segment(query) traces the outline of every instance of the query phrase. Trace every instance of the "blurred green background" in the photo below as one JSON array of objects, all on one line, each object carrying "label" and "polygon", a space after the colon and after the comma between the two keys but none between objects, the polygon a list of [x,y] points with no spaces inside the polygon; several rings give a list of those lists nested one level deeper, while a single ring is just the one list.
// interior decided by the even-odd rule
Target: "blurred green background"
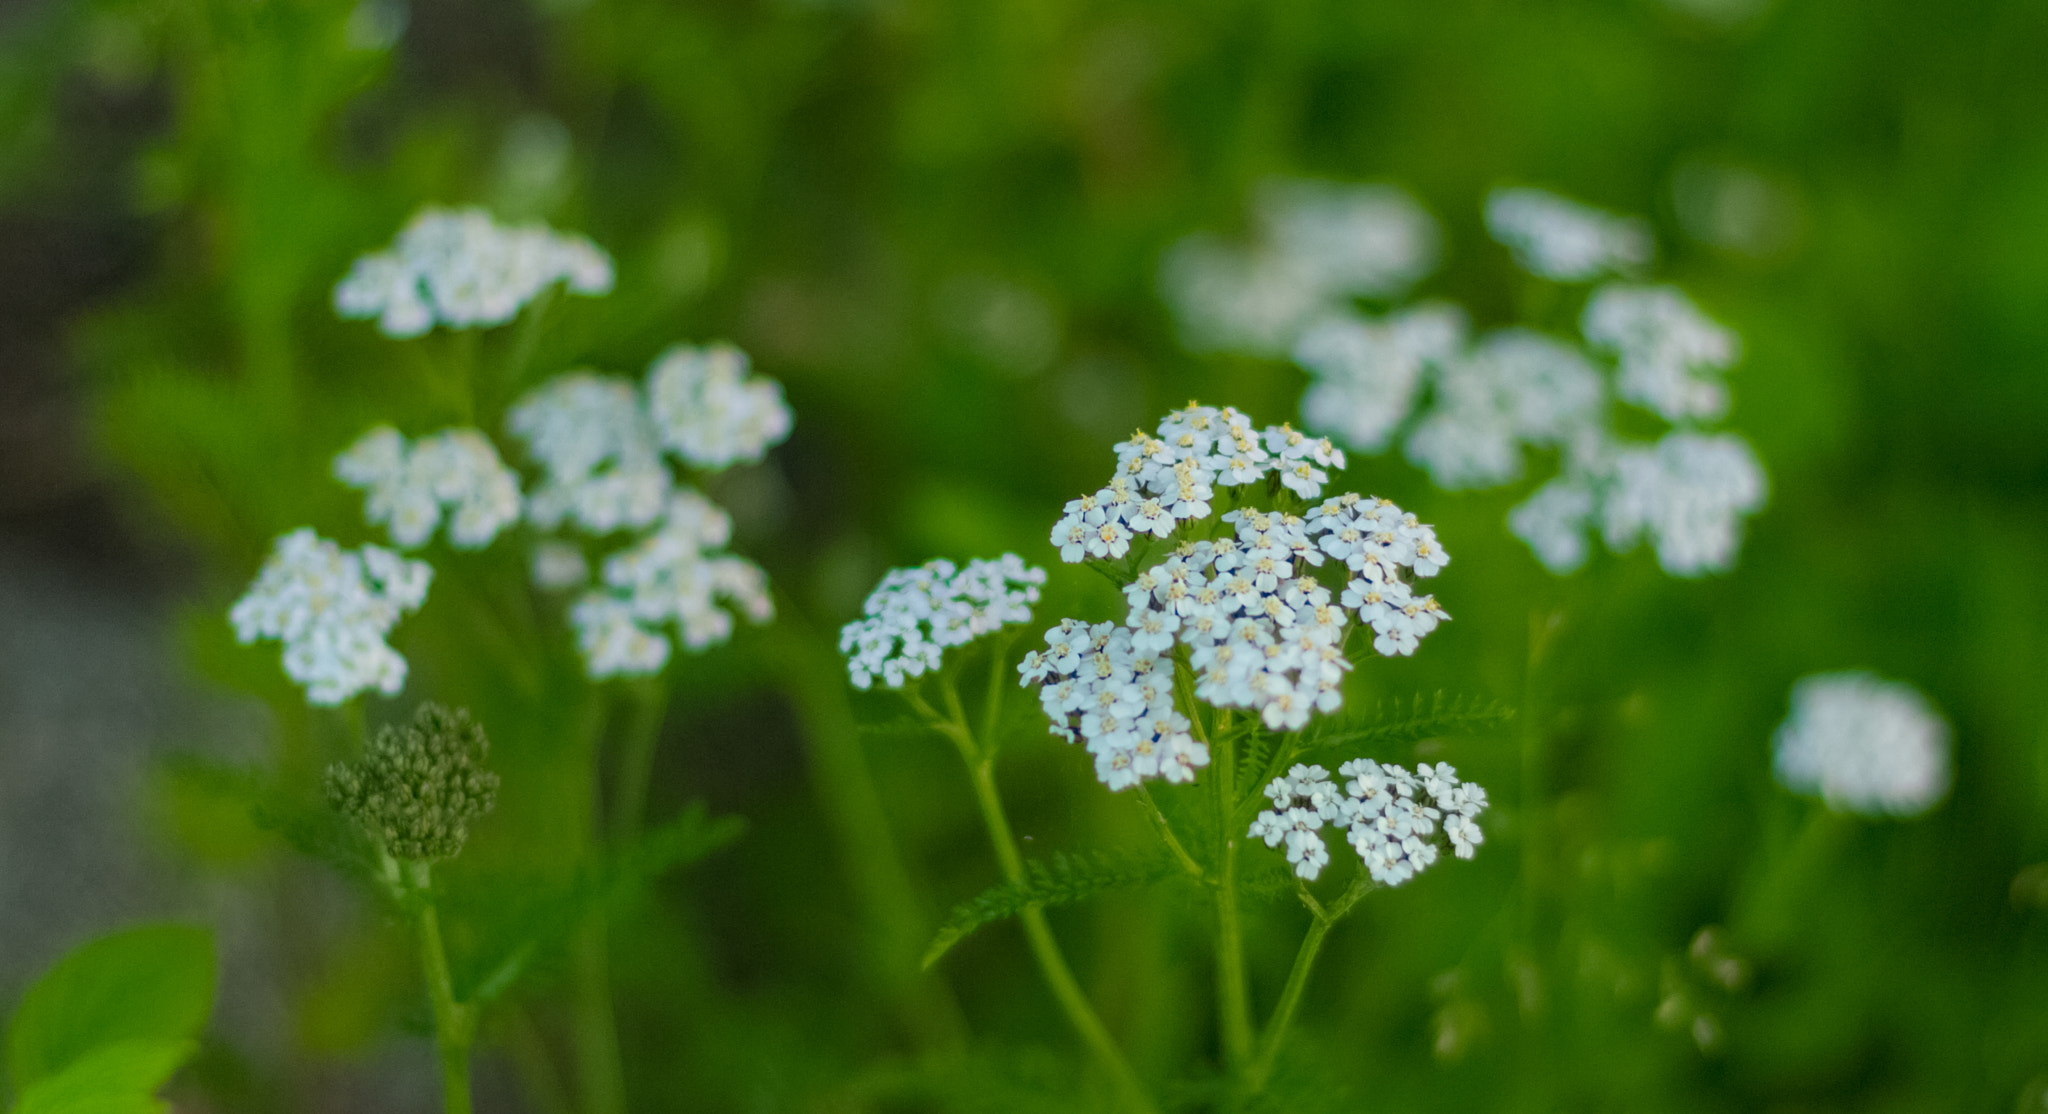
[{"label": "blurred green background", "polygon": [[[1390,496],[1434,525],[1455,559],[1435,589],[1455,619],[1416,656],[1360,669],[1351,702],[1448,689],[1519,707],[1510,734],[1428,744],[1500,801],[1479,859],[1370,900],[1335,936],[1273,1106],[1355,1110],[2043,1110],[2047,1085],[2048,753],[2048,10],[2033,1],[1647,0],[1614,3],[937,0],[362,0],[19,0],[0,6],[0,441],[0,861],[0,989],[9,998],[70,939],[122,916],[168,908],[230,923],[214,1036],[174,1094],[186,1110],[431,1110],[433,1090],[402,933],[367,899],[254,826],[191,756],[248,765],[300,790],[346,744],[339,721],[306,712],[268,652],[234,648],[222,615],[278,532],[309,523],[349,545],[374,538],[326,462],[376,420],[423,432],[452,420],[405,348],[331,314],[331,284],[425,203],[474,203],[590,236],[618,261],[616,293],[552,305],[534,374],[587,365],[634,376],[670,342],[732,339],[787,388],[797,431],[766,465],[725,475],[713,490],[787,602],[777,625],[675,666],[651,812],[698,800],[748,821],[744,837],[618,914],[611,960],[633,1110],[1071,1109],[1094,1094],[1012,928],[985,929],[937,969],[972,1036],[965,1061],[936,1058],[898,1007],[939,985],[905,968],[833,785],[849,760],[869,766],[923,924],[995,880],[963,778],[937,738],[875,729],[901,713],[879,697],[846,702],[829,641],[885,567],[1009,551],[1054,566],[1045,535],[1061,504],[1107,475],[1110,443],[1192,397],[1276,423],[1296,416],[1304,375],[1284,362],[1187,356],[1154,289],[1159,253],[1190,230],[1241,228],[1251,188],[1273,174],[1400,183],[1444,222],[1447,263],[1419,292],[1458,299],[1486,326],[1542,313],[1479,217],[1492,186],[1529,182],[1654,222],[1665,277],[1745,338],[1732,421],[1765,460],[1773,490],[1732,575],[1678,582],[1642,551],[1552,579],[1500,525],[1523,491],[1444,494],[1398,458],[1354,456],[1345,487]],[[480,934],[521,878],[562,872],[589,798],[519,798],[573,762],[550,743],[585,709],[562,638],[509,676],[460,612],[459,577],[520,576],[503,552],[449,560],[428,611],[399,632],[414,678],[373,724],[430,695],[473,705],[498,742],[505,801],[471,854]],[[1918,685],[1955,725],[1957,776],[1949,800],[1916,822],[1831,818],[1770,781],[1769,738],[1797,676],[1859,666]],[[1161,887],[1053,915],[1103,1015],[1171,1105],[1211,1102],[1210,963],[1192,896]],[[1020,723],[1002,769],[1019,829],[1039,853],[1143,839],[1143,817],[1096,785],[1082,755]],[[544,962],[480,1062],[482,1109],[549,1109],[530,1069],[559,1050],[566,960]],[[1284,901],[1262,907],[1251,941],[1254,995],[1271,1002],[1303,918]],[[1109,615],[1092,574],[1057,567],[1041,617]],[[1518,805],[1542,809],[1550,838],[1532,852]],[[1545,738],[1547,761],[1526,770],[1516,733]]]}]

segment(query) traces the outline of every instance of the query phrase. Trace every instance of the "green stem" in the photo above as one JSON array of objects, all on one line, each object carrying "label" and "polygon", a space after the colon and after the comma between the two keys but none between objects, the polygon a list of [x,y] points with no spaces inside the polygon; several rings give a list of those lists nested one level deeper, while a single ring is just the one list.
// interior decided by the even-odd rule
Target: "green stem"
[{"label": "green stem", "polygon": [[1140,783],[1136,788],[1137,796],[1148,811],[1163,840],[1182,868],[1198,881],[1207,882],[1206,873],[1187,851],[1173,830],[1170,823],[1144,785]]},{"label": "green stem", "polygon": [[[1155,1109],[1143,1086],[1082,991],[1039,906],[1031,904],[1018,916],[1041,974],[1074,1029],[1108,1075],[1125,1108],[1138,1114],[1150,1114]],[[994,748],[978,746],[962,710],[955,685],[949,676],[941,689],[952,716],[941,721],[921,698],[912,694],[913,703],[932,720],[932,724],[954,741],[969,772],[987,831],[1006,881],[1021,888],[1026,882],[1025,869],[994,778]]]},{"label": "green stem", "polygon": [[1211,778],[1220,860],[1216,890],[1217,930],[1217,986],[1219,1038],[1227,1066],[1242,1071],[1252,1054],[1253,1041],[1248,989],[1245,972],[1236,869],[1239,834],[1236,830],[1235,754],[1230,733],[1219,731],[1212,742],[1202,723],[1187,669],[1184,664],[1176,666],[1177,680],[1195,737],[1211,749]]},{"label": "green stem", "polygon": [[470,1007],[456,1000],[431,889],[429,865],[421,860],[402,863],[403,874],[418,903],[416,916],[422,972],[426,981],[436,1032],[436,1042],[443,1084],[444,1114],[469,1114],[471,1107],[469,1071],[469,1052],[474,1036],[474,1016]]},{"label": "green stem", "polygon": [[657,677],[640,682],[635,688],[633,713],[620,746],[618,781],[610,817],[610,836],[615,849],[622,849],[639,836],[643,823],[655,756],[670,696],[670,686]]},{"label": "green stem", "polygon": [[499,1007],[506,1023],[502,1032],[515,1069],[521,1078],[526,1094],[541,1114],[574,1114],[575,1109],[568,1097],[542,1034],[529,1013],[515,1002]]},{"label": "green stem", "polygon": [[1361,868],[1338,901],[1326,908],[1316,901],[1304,884],[1300,885],[1301,898],[1312,914],[1312,922],[1299,948],[1287,981],[1260,1043],[1257,1055],[1245,1075],[1245,1087],[1250,1094],[1264,1090],[1284,1044],[1324,939],[1331,928],[1348,913],[1360,898],[1373,887],[1368,873]]},{"label": "green stem", "polygon": [[623,1070],[609,980],[608,925],[602,912],[592,914],[579,933],[575,945],[576,991],[573,1014],[581,1114],[623,1114],[625,1107]]}]

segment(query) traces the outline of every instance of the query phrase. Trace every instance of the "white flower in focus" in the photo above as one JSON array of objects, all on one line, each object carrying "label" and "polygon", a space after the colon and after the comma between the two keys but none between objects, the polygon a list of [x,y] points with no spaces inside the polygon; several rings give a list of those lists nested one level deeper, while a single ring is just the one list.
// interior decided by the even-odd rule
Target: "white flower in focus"
[{"label": "white flower in focus", "polygon": [[1586,304],[1580,327],[1591,346],[1618,354],[1617,394],[1624,400],[1643,406],[1670,421],[1717,419],[1727,414],[1729,393],[1717,376],[1739,359],[1740,343],[1735,334],[1706,317],[1676,287],[1609,284],[1596,291]]},{"label": "white flower in focus", "polygon": [[1436,302],[1399,311],[1377,321],[1357,316],[1330,317],[1313,327],[1293,346],[1292,359],[1310,374],[1312,382],[1302,400],[1303,421],[1312,429],[1328,432],[1351,448],[1371,453],[1382,451],[1411,410],[1427,367],[1450,360],[1463,347],[1466,327],[1464,313],[1456,307]]},{"label": "white flower in focus", "polygon": [[1535,276],[1562,282],[1588,281],[1607,273],[1628,274],[1650,263],[1656,251],[1648,225],[1641,219],[1622,217],[1535,188],[1503,188],[1489,195],[1484,212],[1488,230],[1496,240],[1510,248],[1518,265]]},{"label": "white flower in focus", "polygon": [[457,329],[506,323],[539,294],[559,281],[578,294],[599,295],[609,292],[614,278],[610,259],[586,238],[558,234],[542,225],[506,226],[496,223],[485,210],[428,208],[418,213],[388,250],[361,256],[334,289],[336,313],[347,319],[377,318],[384,333],[399,338],[421,335],[438,324]]},{"label": "white flower in focus", "polygon": [[284,644],[283,665],[288,676],[306,688],[309,703],[332,707],[371,687],[390,696],[402,689],[408,663],[384,641],[401,616],[422,606],[432,577],[431,567],[371,545],[349,552],[306,527],[280,536],[254,583],[232,607],[228,616],[240,643],[247,644],[261,638],[276,638]]},{"label": "white flower in focus", "polygon": [[661,458],[657,431],[631,381],[589,372],[560,375],[525,395],[511,410],[506,423],[513,434],[525,441],[531,456],[544,470],[543,482],[529,495],[528,517],[542,529],[551,529],[569,518],[594,534],[647,526],[663,513],[672,480]]},{"label": "white flower in focus", "polygon": [[1821,797],[1833,809],[1862,815],[1908,817],[1926,812],[1946,793],[1950,782],[1950,729],[1922,694],[1906,684],[1887,681],[1864,671],[1810,675],[1793,687],[1790,713],[1774,737],[1774,770],[1779,781],[1795,793]]},{"label": "white flower in focus", "polygon": [[490,441],[478,430],[463,428],[440,431],[411,445],[393,428],[379,425],[334,459],[333,473],[346,484],[366,491],[365,517],[369,522],[386,524],[396,545],[410,549],[426,544],[447,514],[450,543],[459,549],[482,549],[520,516],[521,502],[516,475],[502,463]]},{"label": "white flower in focus", "polygon": [[674,494],[660,527],[637,543],[607,558],[603,568],[604,588],[587,593],[571,611],[592,677],[657,672],[667,660],[670,642],[660,631],[673,623],[686,650],[697,651],[728,640],[734,629],[733,608],[754,623],[766,622],[774,615],[764,573],[750,561],[720,551],[730,538],[732,524],[726,513],[696,491],[684,490]]},{"label": "white flower in focus", "polygon": [[726,344],[701,348],[677,346],[662,354],[650,369],[647,386],[650,409],[664,444],[688,463],[718,470],[738,462],[757,462],[769,448],[785,440],[793,420],[778,383],[766,377],[748,377],[748,359],[743,352]]},{"label": "white flower in focus", "polygon": [[1009,624],[1027,621],[1047,575],[1043,569],[1029,566],[1012,553],[995,560],[972,559],[964,569],[940,558],[919,567],[889,570],[863,604],[863,618],[843,626],[838,648],[846,655],[853,685],[866,691],[879,676],[886,688],[902,688],[906,681],[938,667],[946,649],[962,645]]},{"label": "white flower in focus", "polygon": [[1435,220],[1406,192],[1390,184],[1354,184],[1278,178],[1260,185],[1252,206],[1272,249],[1306,275],[1314,286],[1330,295],[1381,298],[1399,296],[1436,267],[1440,234]]},{"label": "white flower in focus", "polygon": [[1607,544],[1617,552],[1626,552],[1642,535],[1650,538],[1663,568],[1673,575],[1689,577],[1731,569],[1740,548],[1744,518],[1762,508],[1767,498],[1767,480],[1748,443],[1733,434],[1703,434],[1680,431],[1669,434],[1652,446],[1631,446],[1615,451],[1600,515]]},{"label": "white flower in focus", "polygon": [[1324,826],[1347,829],[1347,838],[1373,880],[1383,885],[1398,885],[1439,860],[1436,837],[1440,831],[1457,857],[1471,859],[1484,838],[1476,820],[1489,804],[1483,788],[1460,781],[1449,764],[1424,764],[1414,771],[1359,758],[1340,766],[1341,789],[1321,766],[1299,764],[1264,788],[1274,807],[1259,814],[1248,831],[1249,837],[1263,840],[1270,847],[1287,846],[1287,858],[1300,878],[1313,881],[1330,858],[1319,832]]},{"label": "white flower in focus", "polygon": [[1435,404],[1409,435],[1405,448],[1409,459],[1429,472],[1433,481],[1445,489],[1483,488],[1510,482],[1522,474],[1524,446],[1564,445],[1596,432],[1604,393],[1600,374],[1574,347],[1530,330],[1505,329],[1490,334],[1468,354],[1439,364]]}]

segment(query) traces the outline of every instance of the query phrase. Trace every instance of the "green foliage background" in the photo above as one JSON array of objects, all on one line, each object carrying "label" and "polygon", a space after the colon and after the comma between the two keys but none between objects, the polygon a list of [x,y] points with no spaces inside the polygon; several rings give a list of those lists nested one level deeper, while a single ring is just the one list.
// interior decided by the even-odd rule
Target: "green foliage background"
[{"label": "green foliage background", "polygon": [[[787,386],[798,429],[765,467],[729,474],[714,491],[785,599],[777,624],[671,668],[660,691],[587,694],[551,616],[508,625],[484,586],[522,583],[516,554],[440,555],[434,599],[398,636],[414,670],[405,697],[369,708],[384,723],[426,696],[471,707],[490,730],[503,793],[447,883],[468,914],[450,942],[470,980],[537,940],[515,1018],[484,1038],[505,1073],[571,1025],[562,900],[613,908],[613,971],[632,1109],[1069,1109],[1096,1094],[1014,931],[984,927],[923,976],[915,965],[948,908],[997,882],[958,767],[881,697],[849,701],[830,637],[886,566],[1012,551],[1054,565],[1044,534],[1064,500],[1101,482],[1112,442],[1193,396],[1275,422],[1294,416],[1304,378],[1287,364],[1184,354],[1153,288],[1158,253],[1185,232],[1240,224],[1250,188],[1273,173],[1402,183],[1444,221],[1448,263],[1421,291],[1463,301],[1481,323],[1566,324],[1482,233],[1478,206],[1492,185],[1527,181],[1655,222],[1666,276],[1745,337],[1732,424],[1756,444],[1774,488],[1733,575],[1678,582],[1642,552],[1552,579],[1500,525],[1521,491],[1446,495],[1398,459],[1354,456],[1345,486],[1392,497],[1436,526],[1455,559],[1436,590],[1456,619],[1416,655],[1358,671],[1353,706],[1449,689],[1517,708],[1509,730],[1425,741],[1499,800],[1479,859],[1369,899],[1333,936],[1274,1109],[2037,1110],[2048,1087],[2047,886],[2048,702],[2048,14],[2026,0],[1777,0],[1729,22],[1639,2],[876,0],[327,3],[320,0],[99,0],[0,13],[0,170],[10,211],[118,226],[146,246],[123,289],[66,322],[98,449],[127,476],[135,533],[193,558],[181,652],[201,684],[260,696],[277,708],[275,761],[259,771],[167,770],[185,854],[242,883],[319,869],[287,848],[316,845],[317,770],[354,747],[348,724],[306,711],[267,650],[235,647],[222,616],[278,532],[308,523],[348,544],[374,539],[327,460],[376,420],[421,433],[457,419],[414,354],[330,312],[331,283],[424,204],[474,202],[590,235],[618,260],[613,296],[555,300],[525,368],[484,402],[576,365],[634,374],[672,341],[731,338]],[[1917,684],[1956,726],[1956,787],[1928,818],[1895,824],[1830,817],[1774,787],[1767,748],[1797,676],[1858,666]],[[1106,1020],[1170,1104],[1212,1102],[1209,958],[1192,896],[1162,885],[1051,912]],[[184,1085],[213,1109],[305,1109],[292,1081],[419,1025],[401,932],[366,898],[350,942],[292,972],[296,1060],[247,1064],[222,1033]],[[1095,784],[1083,758],[1018,718],[1001,769],[1017,825],[1039,857],[1143,841],[1145,818]],[[649,815],[687,818],[635,858],[592,867],[590,751],[655,700],[667,703]],[[1674,182],[1703,159],[1758,169],[1792,201],[1786,235],[1760,251],[1717,250],[1685,233]],[[1250,939],[1254,994],[1270,1002],[1306,917],[1284,900],[1260,907]],[[1040,615],[1107,615],[1102,586],[1057,568]],[[1712,924],[1747,970],[1731,989],[1687,949]],[[687,872],[658,870],[730,839],[686,801],[747,828]],[[959,1058],[933,1036],[956,1011],[971,1039]],[[841,794],[849,768],[872,769],[875,797]],[[1531,844],[1518,801],[1540,806],[1549,840]],[[365,46],[380,16],[404,21],[394,46]],[[1527,733],[1549,741],[1534,769],[1521,760]]]}]

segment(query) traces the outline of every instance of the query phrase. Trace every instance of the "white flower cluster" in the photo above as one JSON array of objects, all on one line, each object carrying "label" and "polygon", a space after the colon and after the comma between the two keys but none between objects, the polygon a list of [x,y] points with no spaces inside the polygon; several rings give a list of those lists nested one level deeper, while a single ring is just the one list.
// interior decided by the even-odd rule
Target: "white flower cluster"
[{"label": "white flower cluster", "polygon": [[1494,238],[1511,249],[1519,266],[1537,277],[1566,282],[1589,281],[1606,273],[1629,274],[1651,262],[1656,248],[1647,224],[1639,219],[1618,216],[1535,188],[1506,188],[1493,191],[1484,207],[1487,227]]},{"label": "white flower cluster", "polygon": [[[1560,474],[1510,513],[1509,526],[1553,573],[1569,573],[1585,562],[1596,530],[1618,552],[1647,536],[1667,572],[1692,577],[1733,567],[1746,520],[1765,504],[1768,483],[1754,453],[1737,435],[1702,428],[1727,414],[1730,396],[1720,376],[1740,357],[1740,339],[1699,311],[1677,288],[1615,282],[1592,292],[1581,317],[1582,344],[1514,327],[1472,337],[1462,310],[1439,302],[1401,308],[1375,319],[1325,298],[1314,313],[1272,313],[1261,342],[1227,345],[1191,336],[1189,346],[1263,352],[1286,346],[1311,379],[1301,405],[1305,423],[1357,451],[1379,453],[1399,441],[1407,457],[1446,490],[1494,487],[1520,480],[1529,450],[1556,451]],[[1646,265],[1655,253],[1646,227],[1536,190],[1496,190],[1486,206],[1489,226],[1533,274],[1560,280],[1585,280]],[[1055,540],[1069,560],[1117,551],[1130,525],[1096,524],[1097,539],[1071,513]],[[1300,281],[1279,269],[1270,274],[1244,271],[1238,307],[1300,302]],[[1675,427],[1656,443],[1627,440],[1613,430],[1615,401],[1642,407]],[[1330,235],[1318,242],[1328,254],[1362,249],[1365,239]],[[1220,308],[1208,317],[1225,333],[1237,328]],[[1318,273],[1343,274],[1346,268],[1325,258]],[[1176,252],[1209,251],[1194,239]],[[1426,271],[1433,252],[1412,257]],[[1106,488],[1096,503],[1124,495]]]},{"label": "white flower cluster", "polygon": [[506,421],[511,432],[526,443],[530,456],[543,468],[543,482],[530,494],[528,516],[536,525],[549,530],[568,520],[595,534],[647,526],[662,514],[673,480],[661,457],[658,434],[635,386],[628,380],[587,371],[560,375],[524,396],[511,410]]},{"label": "white flower cluster", "polygon": [[695,651],[730,639],[735,619],[720,603],[735,608],[756,624],[768,621],[774,615],[764,573],[751,561],[719,551],[731,540],[731,520],[726,513],[696,491],[685,489],[672,496],[660,527],[635,544],[607,558],[603,567],[604,588],[588,591],[570,610],[591,677],[654,673],[663,667],[671,654],[671,642],[659,629],[672,623],[679,630],[685,648]]},{"label": "white flower cluster", "polygon": [[389,695],[401,690],[407,670],[406,660],[384,641],[399,618],[423,605],[432,576],[431,567],[370,544],[354,553],[320,537],[309,527],[281,535],[253,584],[232,607],[228,616],[240,643],[249,644],[260,638],[276,638],[284,644],[283,664],[288,676],[307,688],[310,703],[326,706],[338,704],[371,687]]},{"label": "white flower cluster", "polygon": [[720,344],[701,348],[678,345],[659,356],[648,374],[648,406],[666,445],[686,461],[703,468],[721,469],[738,462],[759,462],[767,449],[787,439],[793,420],[777,381],[764,377],[748,377],[748,357],[735,347]]},{"label": "white flower cluster", "polygon": [[863,618],[843,626],[838,647],[847,657],[853,685],[867,691],[878,676],[886,688],[901,689],[906,681],[938,668],[947,649],[966,643],[1009,624],[1028,621],[1046,576],[1045,569],[1029,566],[1012,553],[995,560],[973,559],[963,569],[942,558],[919,567],[890,570],[863,603]]},{"label": "white flower cluster", "polygon": [[1254,201],[1255,238],[1248,248],[1205,233],[1187,237],[1168,252],[1160,276],[1161,291],[1176,314],[1184,343],[1192,350],[1275,355],[1284,354],[1306,326],[1357,297],[1388,298],[1402,294],[1436,265],[1439,235],[1435,221],[1404,192],[1390,185],[1350,185],[1316,181],[1274,180],[1261,187]]},{"label": "white flower cluster", "polygon": [[1402,767],[1358,758],[1338,768],[1345,781],[1340,789],[1322,766],[1298,764],[1264,788],[1274,807],[1258,814],[1247,834],[1273,847],[1286,846],[1286,856],[1300,878],[1314,881],[1330,858],[1320,831],[1325,825],[1347,829],[1347,838],[1375,882],[1390,886],[1402,884],[1438,860],[1438,847],[1432,839],[1440,830],[1458,858],[1471,859],[1484,837],[1476,819],[1489,803],[1484,788],[1460,781],[1451,765],[1422,763],[1413,773]]},{"label": "white flower cluster", "polygon": [[[1183,540],[1160,562],[1142,571],[1123,590],[1130,610],[1122,624],[1063,621],[1019,667],[1023,684],[1036,684],[1053,733],[1088,746],[1104,783],[1117,790],[1152,777],[1186,781],[1209,760],[1206,747],[1188,735],[1191,724],[1174,706],[1173,676],[1176,648],[1186,650],[1196,698],[1215,706],[1250,709],[1272,730],[1298,730],[1312,714],[1341,706],[1342,680],[1353,666],[1343,651],[1351,615],[1372,629],[1379,653],[1405,656],[1447,616],[1432,596],[1417,595],[1402,573],[1432,577],[1449,561],[1431,529],[1389,502],[1348,494],[1325,500],[1302,516],[1242,508],[1220,516],[1227,530],[1220,538]],[[1284,427],[1259,435],[1240,412],[1194,406],[1167,416],[1156,438],[1142,434],[1119,447],[1120,470],[1109,488],[1070,504],[1053,538],[1069,560],[1121,558],[1135,529],[1164,539],[1184,523],[1210,517],[1211,485],[1247,484],[1271,473],[1296,492],[1319,494],[1328,477],[1315,463],[1343,464],[1341,458]],[[1311,570],[1327,563],[1346,571],[1340,599]]]},{"label": "white flower cluster", "polygon": [[424,545],[440,526],[446,508],[451,544],[460,549],[479,549],[489,545],[502,529],[518,520],[522,503],[516,474],[503,464],[488,437],[471,427],[445,430],[411,444],[392,426],[378,426],[367,432],[333,461],[333,474],[344,483],[368,493],[364,511],[367,521],[387,524],[393,541],[402,549]]},{"label": "white flower cluster", "polygon": [[1268,475],[1277,475],[1282,484],[1306,500],[1320,496],[1330,468],[1344,468],[1346,456],[1327,439],[1310,438],[1284,425],[1258,430],[1247,416],[1232,408],[1192,406],[1170,414],[1159,424],[1157,437],[1140,432],[1115,447],[1120,467],[1105,487],[1068,503],[1050,538],[1067,564],[1090,559],[1122,559],[1140,533],[1163,539],[1185,522],[1209,517],[1216,487],[1240,487],[1264,481]]},{"label": "white flower cluster", "polygon": [[1668,286],[1631,286],[1614,284],[1596,291],[1585,307],[1580,328],[1590,345],[1618,356],[1617,395],[1672,422],[1720,419],[1730,407],[1727,389],[1718,377],[1739,359],[1740,343],[1735,334],[1706,317],[1678,289]]},{"label": "white flower cluster", "polygon": [[503,226],[480,208],[449,209],[427,208],[406,226],[389,250],[361,256],[334,289],[334,305],[339,316],[350,319],[376,318],[383,333],[400,338],[422,335],[438,324],[451,328],[491,326],[507,322],[543,291],[559,281],[581,295],[605,295],[613,285],[611,259],[587,239],[559,234],[541,225]]},{"label": "white flower cluster", "polygon": [[1906,817],[1926,812],[1947,792],[1950,780],[1950,730],[1923,695],[1906,684],[1887,681],[1862,671],[1810,675],[1793,686],[1790,714],[1774,737],[1777,780],[1796,793],[1822,797],[1832,809],[1865,815]]}]

